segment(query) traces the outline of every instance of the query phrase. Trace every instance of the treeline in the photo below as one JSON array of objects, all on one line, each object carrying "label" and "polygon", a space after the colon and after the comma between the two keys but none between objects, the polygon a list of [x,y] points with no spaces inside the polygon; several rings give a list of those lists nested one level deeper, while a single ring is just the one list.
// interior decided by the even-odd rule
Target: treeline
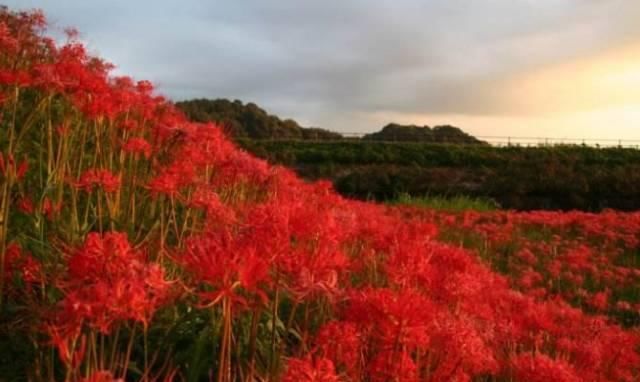
[{"label": "treeline", "polygon": [[486,142],[479,140],[456,127],[449,125],[434,126],[432,129],[428,126],[406,125],[402,125],[394,123],[390,123],[384,127],[381,131],[365,135],[362,139],[376,141],[396,141],[419,142],[442,143],[473,144],[487,144]]},{"label": "treeline", "polygon": [[[239,100],[232,101],[225,99],[195,99],[176,103],[177,107],[183,111],[187,117],[196,122],[215,122],[221,125],[229,136],[233,138],[267,139],[318,140],[359,140],[356,138],[346,138],[338,133],[315,127],[302,127],[295,121],[291,119],[282,119],[267,112],[254,103],[245,104]],[[364,135],[361,140],[384,141],[397,141],[470,144],[486,144],[456,127],[448,125],[431,127],[427,126],[405,125],[390,123],[377,132]]]},{"label": "treeline", "polygon": [[291,119],[281,119],[275,115],[271,115],[254,103],[245,104],[239,100],[232,101],[225,99],[195,99],[176,103],[177,107],[183,111],[188,118],[195,122],[215,122],[221,125],[228,136],[235,138],[268,139],[291,139],[330,140],[343,139],[341,134],[318,128],[306,128],[301,126],[295,121]]},{"label": "treeline", "polygon": [[243,140],[239,143],[249,151],[272,162],[289,166],[308,179],[330,178],[337,190],[344,195],[361,199],[390,200],[404,194],[415,196],[466,196],[494,199],[501,207],[521,210],[544,209],[576,209],[594,211],[610,208],[624,210],[640,210],[640,150],[620,148],[595,148],[579,146],[532,147],[496,147],[480,145],[438,145],[423,143],[343,142],[324,143],[298,142],[274,142],[251,140]]}]

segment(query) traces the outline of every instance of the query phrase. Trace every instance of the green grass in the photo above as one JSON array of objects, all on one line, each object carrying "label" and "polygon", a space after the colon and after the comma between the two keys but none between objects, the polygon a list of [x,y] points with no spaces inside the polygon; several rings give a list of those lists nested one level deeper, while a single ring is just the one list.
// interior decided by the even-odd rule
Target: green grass
[{"label": "green grass", "polygon": [[500,206],[494,201],[489,199],[475,198],[464,196],[443,197],[439,196],[428,196],[414,197],[407,194],[402,194],[397,198],[389,203],[395,205],[406,205],[437,210],[455,212],[470,210],[480,211],[482,212],[498,210]]}]

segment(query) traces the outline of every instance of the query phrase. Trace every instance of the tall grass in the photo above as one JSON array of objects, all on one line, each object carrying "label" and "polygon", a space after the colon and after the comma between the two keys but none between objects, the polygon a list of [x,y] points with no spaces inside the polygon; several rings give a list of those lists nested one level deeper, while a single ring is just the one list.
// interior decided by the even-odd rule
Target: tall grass
[{"label": "tall grass", "polygon": [[500,207],[494,200],[483,198],[477,198],[461,195],[449,197],[437,196],[422,196],[420,197],[412,196],[406,193],[403,193],[389,203],[393,205],[412,206],[443,211],[456,212],[472,210],[480,212],[497,211]]}]

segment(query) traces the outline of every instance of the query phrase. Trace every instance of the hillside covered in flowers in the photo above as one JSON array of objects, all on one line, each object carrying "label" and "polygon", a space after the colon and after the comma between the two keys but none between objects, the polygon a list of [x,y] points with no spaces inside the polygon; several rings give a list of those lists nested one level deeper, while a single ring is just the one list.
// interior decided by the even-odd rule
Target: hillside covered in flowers
[{"label": "hillside covered in flowers", "polygon": [[388,207],[345,199],[335,194],[328,182],[306,183],[283,167],[272,166],[235,147],[215,125],[191,123],[164,98],[155,94],[151,83],[110,75],[112,65],[89,55],[70,29],[66,43],[58,44],[47,35],[46,19],[41,13],[0,10],[0,381],[323,381],[533,381],[637,381],[640,377],[640,213],[605,212],[601,214],[492,212],[448,214],[417,209]]}]

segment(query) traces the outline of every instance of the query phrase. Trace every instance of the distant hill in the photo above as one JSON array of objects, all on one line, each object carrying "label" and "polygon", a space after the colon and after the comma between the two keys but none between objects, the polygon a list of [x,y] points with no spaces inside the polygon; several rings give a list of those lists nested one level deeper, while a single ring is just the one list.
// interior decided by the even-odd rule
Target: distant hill
[{"label": "distant hill", "polygon": [[215,122],[220,123],[228,134],[233,137],[240,138],[263,139],[313,139],[328,140],[343,139],[341,134],[318,128],[306,128],[301,126],[295,121],[291,119],[282,119],[265,111],[254,103],[245,104],[239,100],[231,101],[227,99],[194,99],[176,103],[177,107],[185,113],[187,117],[196,122]]},{"label": "distant hill", "polygon": [[486,142],[479,140],[456,127],[448,125],[438,126],[431,128],[429,126],[403,125],[391,123],[384,127],[381,131],[365,135],[362,140],[385,141],[429,142],[440,143],[488,144]]},{"label": "distant hill", "polygon": [[[176,106],[184,112],[188,118],[196,122],[216,122],[222,125],[226,132],[232,137],[238,138],[261,139],[325,140],[339,140],[344,138],[341,134],[316,127],[309,128],[300,126],[297,122],[291,119],[281,119],[277,116],[270,114],[254,103],[244,103],[240,100],[216,99],[194,99],[175,103]],[[447,125],[431,127],[390,123],[377,132],[364,135],[361,140],[372,141],[398,141],[421,142],[478,144],[487,144],[456,127]]]}]

